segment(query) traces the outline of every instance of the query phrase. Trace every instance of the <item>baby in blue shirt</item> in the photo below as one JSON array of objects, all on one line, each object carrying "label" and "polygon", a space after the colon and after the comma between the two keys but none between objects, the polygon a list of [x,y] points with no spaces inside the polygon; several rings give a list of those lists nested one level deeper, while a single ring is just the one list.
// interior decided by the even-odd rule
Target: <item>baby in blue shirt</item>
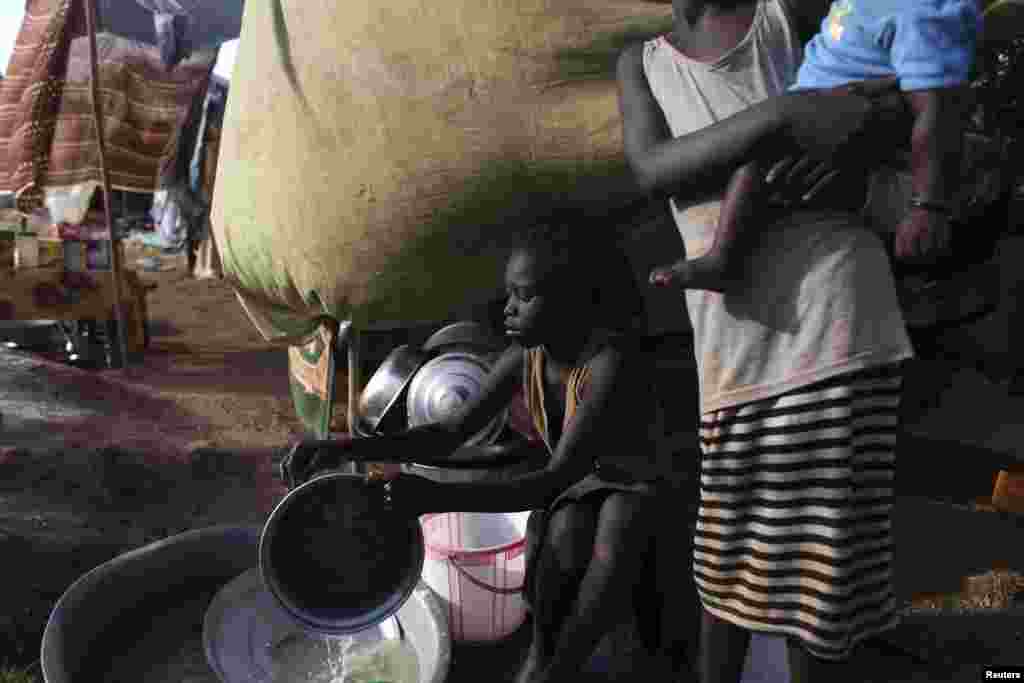
[{"label": "baby in blue shirt", "polygon": [[[895,76],[915,119],[910,143],[913,195],[909,211],[896,233],[896,258],[913,260],[925,256],[930,246],[944,247],[949,238],[950,200],[959,171],[962,140],[963,87],[968,83],[982,22],[977,0],[834,0],[818,34],[809,41],[793,90],[828,89],[876,78]],[[693,259],[684,259],[651,272],[651,282],[659,286],[675,282],[686,288],[726,292],[744,279],[743,265],[754,244],[746,224],[751,222],[751,207],[760,198],[764,184],[762,166],[755,162],[738,169],[731,179],[722,206],[714,243],[708,253]]]}]

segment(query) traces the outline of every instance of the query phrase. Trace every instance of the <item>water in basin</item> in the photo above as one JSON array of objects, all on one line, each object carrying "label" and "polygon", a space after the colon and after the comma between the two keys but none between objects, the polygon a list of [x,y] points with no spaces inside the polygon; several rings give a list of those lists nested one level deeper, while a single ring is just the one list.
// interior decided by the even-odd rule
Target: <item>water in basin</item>
[{"label": "water in basin", "polygon": [[[243,679],[257,683],[415,683],[420,681],[419,664],[415,649],[406,641],[382,640],[366,637],[357,642],[352,638],[335,638],[298,634],[285,640],[268,655],[269,671],[253,671],[253,677]],[[122,633],[120,637],[127,646],[122,646],[120,654],[109,659],[109,676],[103,679],[108,683],[223,683],[207,662],[201,616],[214,597],[214,589],[166,605],[160,614],[149,614],[147,628]],[[245,666],[253,665],[250,659]]]},{"label": "water in basin", "polygon": [[274,657],[277,670],[273,680],[278,683],[419,683],[419,670],[416,652],[407,642],[392,639],[354,645],[352,637],[304,637],[291,640],[280,647]]},{"label": "water in basin", "polygon": [[257,569],[252,568],[224,586],[210,604],[205,616],[204,635],[207,656],[214,669],[226,683],[419,683],[420,677],[417,653],[411,643],[399,639],[400,631],[394,616],[378,625],[348,636],[323,636],[305,632],[279,608],[263,584]]}]

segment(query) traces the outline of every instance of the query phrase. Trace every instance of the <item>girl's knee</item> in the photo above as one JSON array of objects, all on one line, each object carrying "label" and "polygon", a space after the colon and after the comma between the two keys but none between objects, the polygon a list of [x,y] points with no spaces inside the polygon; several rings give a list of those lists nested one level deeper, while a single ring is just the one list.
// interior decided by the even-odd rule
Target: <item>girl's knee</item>
[{"label": "girl's knee", "polygon": [[609,496],[602,505],[599,523],[593,550],[593,558],[597,561],[607,563],[640,563],[650,542],[651,532],[647,517],[646,500],[641,496],[623,493],[616,493]]},{"label": "girl's knee", "polygon": [[561,570],[568,572],[579,572],[585,570],[591,557],[594,540],[594,526],[593,513],[585,506],[578,504],[569,504],[560,508],[551,516],[547,533],[547,547],[556,559]]}]

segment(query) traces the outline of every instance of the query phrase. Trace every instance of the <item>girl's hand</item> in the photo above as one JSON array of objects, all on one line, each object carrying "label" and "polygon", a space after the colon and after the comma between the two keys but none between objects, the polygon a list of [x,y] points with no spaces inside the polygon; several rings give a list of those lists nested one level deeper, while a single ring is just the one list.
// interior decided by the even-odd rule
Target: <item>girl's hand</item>
[{"label": "girl's hand", "polygon": [[894,78],[884,78],[858,83],[829,90],[791,92],[779,98],[786,127],[792,142],[813,159],[820,161],[831,159],[842,151],[853,152],[849,149],[852,142],[862,137],[873,122],[892,110],[902,110],[902,99],[898,90],[898,80]]},{"label": "girl's hand", "polygon": [[830,187],[831,183],[840,173],[828,160],[816,160],[808,156],[801,157],[789,156],[776,163],[765,176],[765,184],[767,195],[772,204],[786,208],[803,203],[811,202]]},{"label": "girl's hand", "polygon": [[[823,91],[790,93],[783,105],[792,139],[806,154],[791,155],[775,163],[765,177],[768,196],[773,204],[787,208],[812,202],[831,188],[845,159],[857,160],[859,166],[863,166],[865,148],[857,144],[869,136],[876,144],[870,149],[878,150],[877,161],[883,160],[909,131],[906,105],[895,78],[880,78]],[[906,130],[902,130],[901,124],[906,124]]]},{"label": "girl's hand", "polygon": [[[279,477],[291,490],[307,481],[316,473],[336,466],[345,459],[344,452],[354,450],[355,443],[349,436],[340,436],[331,445],[330,452],[317,442],[299,441],[293,446],[288,454],[279,465]],[[348,459],[356,459],[354,455]]]}]

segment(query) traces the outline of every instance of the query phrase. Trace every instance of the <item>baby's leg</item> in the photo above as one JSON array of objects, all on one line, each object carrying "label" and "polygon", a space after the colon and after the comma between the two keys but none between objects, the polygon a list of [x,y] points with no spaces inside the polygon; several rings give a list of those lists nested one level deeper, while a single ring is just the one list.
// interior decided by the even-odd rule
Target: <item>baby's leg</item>
[{"label": "baby's leg", "polygon": [[652,284],[659,285],[677,284],[685,289],[700,289],[725,293],[741,285],[746,278],[746,269],[754,244],[752,238],[754,208],[760,204],[762,191],[765,185],[760,163],[749,163],[733,174],[723,201],[713,244],[707,253],[697,258],[678,261],[670,266],[655,269],[650,276]]},{"label": "baby's leg", "polygon": [[545,681],[574,680],[604,636],[631,613],[630,605],[636,583],[642,579],[641,572],[652,534],[653,508],[650,497],[635,494],[615,492],[609,495],[601,506],[593,552],[570,614],[561,626],[558,642]]}]

